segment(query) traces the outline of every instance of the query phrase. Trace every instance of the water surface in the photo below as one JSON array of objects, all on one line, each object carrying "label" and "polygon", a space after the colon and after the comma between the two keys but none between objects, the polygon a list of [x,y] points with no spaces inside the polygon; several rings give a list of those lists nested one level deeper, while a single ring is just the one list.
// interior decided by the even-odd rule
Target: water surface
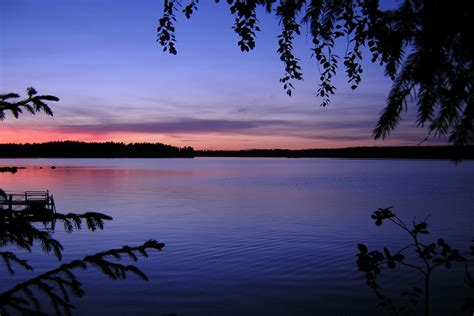
[{"label": "water surface", "polygon": [[[456,167],[449,161],[400,160],[200,158],[194,159],[22,159],[0,160],[0,165],[27,166],[15,174],[0,174],[0,188],[10,191],[39,190],[49,189],[54,195],[58,211],[65,212],[97,211],[109,214],[115,219],[101,232],[83,231],[67,235],[60,230],[54,234],[65,246],[65,261],[110,248],[138,244],[148,239],[155,239],[167,244],[164,250],[137,264],[151,278],[148,283],[133,278],[123,281],[110,281],[95,270],[77,273],[87,292],[85,297],[74,301],[78,314],[103,315],[177,314],[188,315],[379,315],[374,294],[369,290],[355,264],[356,244],[362,241],[371,247],[402,246],[406,241],[399,229],[386,225],[376,228],[369,216],[377,207],[394,206],[397,213],[410,222],[414,216],[421,218],[431,215],[429,222],[433,237],[442,237],[464,250],[474,233],[474,198],[472,191],[474,180],[474,162],[466,161]],[[456,270],[449,275],[443,272],[436,274],[433,287],[434,307],[437,314],[461,314],[458,308],[468,293],[462,282],[462,274]],[[384,280],[388,290],[399,293],[407,286],[416,285],[417,279],[414,275],[402,270],[398,272],[389,271]],[[57,266],[53,257],[36,252],[26,257],[35,265],[35,274]],[[23,274],[7,278],[1,269],[0,291],[12,286]]]}]

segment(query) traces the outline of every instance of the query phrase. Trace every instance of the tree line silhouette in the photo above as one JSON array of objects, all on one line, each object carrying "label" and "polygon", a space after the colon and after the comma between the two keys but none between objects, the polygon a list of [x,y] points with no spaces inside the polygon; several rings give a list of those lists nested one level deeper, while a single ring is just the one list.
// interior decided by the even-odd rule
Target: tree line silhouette
[{"label": "tree line silhouette", "polygon": [[325,149],[305,149],[299,150],[275,149],[230,150],[200,151],[195,152],[196,157],[274,157],[297,158],[377,158],[422,159],[446,159],[455,160],[474,159],[474,146],[464,146],[460,147],[452,146],[399,146],[397,147],[356,147]]},{"label": "tree line silhouette", "polygon": [[278,149],[227,150],[195,150],[189,146],[180,148],[159,143],[134,143],[128,144],[116,142],[90,142],[65,141],[63,142],[52,142],[33,144],[0,144],[0,157],[7,158],[32,158],[36,157],[55,158],[183,158],[206,157],[270,157],[293,158],[376,158],[413,159],[442,159],[459,160],[474,159],[474,146],[407,146],[385,147],[357,147],[326,149],[304,149],[300,150]]},{"label": "tree line silhouette", "polygon": [[185,147],[181,148],[169,145],[158,143],[134,143],[128,144],[116,142],[88,142],[68,141],[58,142],[53,142],[26,144],[0,144],[0,157],[11,158],[41,157],[54,158],[66,158],[70,157],[85,158],[190,158],[194,157],[194,149],[191,147]]}]

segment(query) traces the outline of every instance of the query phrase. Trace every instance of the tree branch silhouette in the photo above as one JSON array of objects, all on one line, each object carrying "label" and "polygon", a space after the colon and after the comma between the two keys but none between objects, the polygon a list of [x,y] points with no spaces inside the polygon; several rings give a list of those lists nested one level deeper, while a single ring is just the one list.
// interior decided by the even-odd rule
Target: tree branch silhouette
[{"label": "tree branch silhouette", "polygon": [[[138,261],[138,255],[148,256],[147,250],[162,250],[165,244],[150,240],[137,247],[124,246],[118,249],[112,249],[87,256],[82,259],[72,261],[24,282],[18,284],[9,290],[0,294],[0,312],[7,316],[12,309],[23,315],[34,315],[41,314],[41,307],[36,292],[40,292],[50,300],[56,313],[60,315],[65,314],[69,315],[74,307],[70,302],[70,294],[81,298],[84,293],[80,283],[72,272],[73,269],[93,267],[112,279],[125,279],[128,274],[134,274],[144,280],[148,280],[145,274],[134,265],[125,265],[107,260],[107,258],[120,259],[124,256],[128,257],[134,262]],[[12,245],[31,253],[34,244],[38,242],[45,253],[53,253],[59,261],[62,257],[63,248],[59,241],[51,237],[51,229],[46,229],[47,225],[55,222],[62,223],[66,232],[71,233],[75,230],[81,230],[83,226],[92,231],[104,229],[104,221],[113,219],[105,214],[93,212],[87,212],[80,214],[70,213],[64,214],[55,212],[43,207],[28,207],[21,211],[0,210],[0,247]],[[12,252],[0,252],[0,256],[10,275],[15,274],[14,265],[29,271],[33,271],[33,267],[25,260],[21,259]],[[24,297],[18,295],[22,292]]]},{"label": "tree branch silhouette", "polygon": [[[438,0],[401,0],[397,8],[382,9],[379,0],[336,1],[330,0],[291,0],[286,1],[268,0],[227,0],[231,14],[235,17],[233,28],[239,37],[237,44],[244,53],[256,47],[255,33],[261,30],[258,25],[257,8],[261,7],[279,21],[282,31],[277,39],[278,45],[277,53],[284,65],[285,73],[280,80],[286,93],[291,97],[293,89],[292,80],[303,80],[299,59],[293,54],[293,40],[303,26],[308,27],[312,44],[310,51],[316,62],[320,80],[316,95],[322,99],[321,106],[327,106],[336,90],[333,80],[342,61],[348,83],[354,91],[362,81],[362,60],[365,55],[385,69],[385,75],[394,81],[384,109],[373,132],[374,139],[387,137],[398,125],[403,112],[409,106],[417,106],[417,125],[428,129],[428,136],[447,136],[452,145],[465,145],[474,143],[474,43],[474,3],[470,1],[460,3]],[[198,0],[188,1],[184,8],[181,0],[165,0],[163,15],[157,29],[158,42],[166,53],[177,54],[175,33],[176,11],[182,11],[188,20],[198,9]],[[341,55],[336,47],[343,42],[346,51]]]},{"label": "tree branch silhouette", "polygon": [[[70,302],[70,295],[78,297],[82,297],[85,293],[80,283],[72,271],[79,268],[84,270],[90,267],[98,270],[111,279],[125,279],[128,275],[132,274],[146,281],[149,279],[146,276],[140,269],[133,265],[125,265],[108,260],[107,258],[120,259],[125,255],[134,262],[138,262],[138,255],[148,257],[148,251],[151,250],[161,251],[165,245],[154,240],[149,240],[141,245],[133,247],[125,246],[117,249],[113,249],[86,256],[79,260],[74,260],[19,284],[8,290],[0,294],[0,312],[8,315],[8,310],[12,309],[24,315],[36,315],[41,312],[41,306],[37,296],[36,291],[41,293],[47,296],[51,302],[55,311],[59,315],[63,314],[70,315],[74,307]],[[25,299],[19,295],[27,296],[28,300]]]},{"label": "tree branch silhouette", "polygon": [[11,101],[11,99],[16,99],[21,97],[15,93],[0,94],[0,121],[4,120],[6,116],[6,111],[9,111],[14,117],[18,119],[20,114],[25,110],[31,114],[35,114],[38,112],[43,112],[48,115],[53,116],[53,113],[51,109],[45,101],[59,101],[58,97],[51,95],[36,95],[39,93],[32,87],[26,88],[27,94],[27,98],[17,101]]}]

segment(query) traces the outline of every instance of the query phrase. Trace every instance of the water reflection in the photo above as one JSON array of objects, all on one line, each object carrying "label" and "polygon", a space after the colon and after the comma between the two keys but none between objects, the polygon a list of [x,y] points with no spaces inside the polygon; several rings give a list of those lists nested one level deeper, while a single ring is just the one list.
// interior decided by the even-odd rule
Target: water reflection
[{"label": "water reflection", "polygon": [[[78,233],[71,238],[57,230],[55,235],[70,252],[64,254],[69,260],[119,244],[133,244],[159,236],[166,244],[166,251],[138,264],[149,276],[150,282],[143,284],[133,279],[120,284],[104,281],[92,273],[80,273],[88,296],[74,303],[82,313],[91,313],[100,306],[102,314],[139,313],[200,315],[207,313],[237,315],[250,313],[279,315],[298,314],[305,315],[324,314],[379,315],[374,305],[374,298],[354,263],[357,243],[365,243],[369,248],[396,247],[404,244],[396,229],[387,228],[383,234],[370,221],[369,214],[377,207],[394,204],[404,218],[431,215],[431,233],[449,238],[455,247],[463,247],[474,230],[474,199],[469,190],[474,185],[474,165],[468,161],[457,167],[446,161],[354,160],[320,159],[202,159],[185,160],[129,159],[93,159],[88,160],[60,159],[56,160],[17,160],[14,164],[27,166],[21,177],[1,175],[0,186],[12,189],[39,189],[34,177],[41,177],[46,185],[55,193],[57,206],[75,211],[79,202],[83,210],[100,210],[115,217],[105,231],[92,234]],[[435,281],[441,287],[433,290],[433,302],[437,302],[448,293],[459,307],[462,303],[463,293],[449,282],[449,276],[440,274]],[[393,290],[401,292],[400,275],[387,276],[387,284],[393,284]],[[435,309],[441,314],[451,311],[451,306],[440,304]],[[38,167],[56,165],[56,170]],[[37,257],[47,269],[49,263]]]},{"label": "water reflection", "polygon": [[[53,235],[57,224],[63,224],[63,231],[69,234],[85,227],[88,231],[104,230],[104,221],[113,220],[110,216],[101,213],[87,212],[81,214],[56,212],[53,196],[47,191],[26,191],[22,193],[12,193],[0,189],[0,251],[0,258],[10,276],[14,276],[18,269],[28,272],[34,272],[35,261],[26,261],[20,253],[25,252],[30,253],[34,250],[41,250],[47,254],[54,254],[58,262],[62,260],[64,247]],[[49,301],[56,315],[70,314],[75,307],[71,301],[72,295],[79,298],[84,295],[85,291],[75,273],[76,269],[83,269],[94,268],[111,279],[126,279],[128,275],[133,274],[143,280],[149,280],[144,272],[133,264],[123,264],[119,260],[125,257],[134,263],[138,261],[138,257],[148,257],[150,250],[162,250],[165,244],[150,240],[140,245],[132,247],[126,246],[119,248],[106,250],[64,263],[53,269],[33,276],[28,273],[28,279],[19,281],[11,280],[6,284],[10,287],[0,292],[0,315],[8,315],[12,313],[26,315],[36,315],[45,313],[41,301]],[[16,167],[2,168],[1,172],[9,172],[14,175],[17,171]]]}]

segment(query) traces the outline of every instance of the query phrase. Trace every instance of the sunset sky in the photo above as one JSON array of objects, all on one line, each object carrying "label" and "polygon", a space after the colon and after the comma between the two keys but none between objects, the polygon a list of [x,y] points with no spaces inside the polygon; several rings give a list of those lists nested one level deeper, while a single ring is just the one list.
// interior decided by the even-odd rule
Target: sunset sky
[{"label": "sunset sky", "polygon": [[[1,0],[0,5],[0,93],[15,92],[24,95],[26,87],[33,86],[41,93],[57,95],[61,100],[53,105],[54,117],[24,114],[18,121],[8,114],[6,120],[0,123],[0,143],[69,140],[93,141],[160,142],[180,146],[192,146],[197,149],[301,148],[378,145],[415,145],[426,136],[426,130],[415,127],[413,106],[408,110],[399,129],[384,141],[372,141],[371,132],[384,105],[391,83],[383,74],[383,69],[367,60],[364,64],[363,83],[357,91],[350,91],[342,67],[336,80],[337,92],[329,107],[321,108],[319,99],[315,97],[319,74],[315,60],[310,58],[310,39],[305,28],[296,43],[295,51],[303,66],[304,81],[296,83],[293,97],[288,97],[279,82],[283,67],[277,54],[278,20],[260,10],[259,20],[262,32],[258,33],[256,50],[242,54],[237,45],[237,37],[232,30],[233,18],[225,2],[201,1],[198,12],[188,21],[180,14],[177,25],[178,56],[167,55],[156,41],[156,26],[162,11],[162,0],[41,0]],[[435,139],[428,144],[442,141]]]}]

